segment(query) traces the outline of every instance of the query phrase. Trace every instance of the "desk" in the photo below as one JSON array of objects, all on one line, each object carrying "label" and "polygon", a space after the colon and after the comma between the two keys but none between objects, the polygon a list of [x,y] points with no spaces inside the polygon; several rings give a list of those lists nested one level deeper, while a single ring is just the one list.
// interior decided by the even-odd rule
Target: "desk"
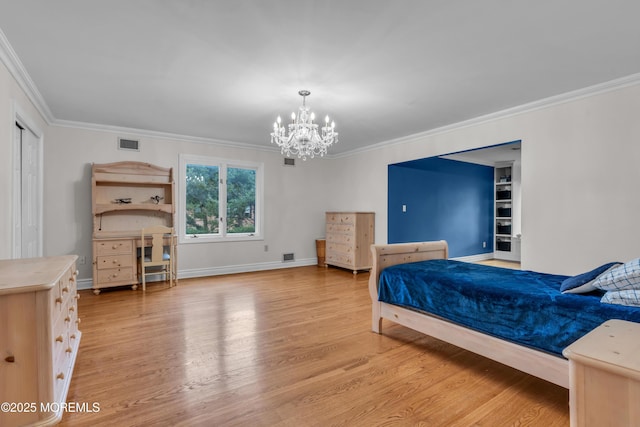
[{"label": "desk", "polygon": [[[142,243],[139,233],[135,236],[122,236],[107,238],[93,239],[93,284],[92,288],[95,295],[99,295],[101,289],[111,287],[131,285],[134,291],[140,282],[137,273],[137,263],[138,249],[151,246],[147,239]],[[172,261],[173,279],[177,282],[177,240],[175,235],[170,238],[165,239],[167,246],[173,245],[174,256]]]},{"label": "desk", "polygon": [[563,351],[563,355],[569,359],[570,385],[570,414],[571,426],[620,426],[640,426],[640,324],[621,320],[609,320],[572,344]]}]

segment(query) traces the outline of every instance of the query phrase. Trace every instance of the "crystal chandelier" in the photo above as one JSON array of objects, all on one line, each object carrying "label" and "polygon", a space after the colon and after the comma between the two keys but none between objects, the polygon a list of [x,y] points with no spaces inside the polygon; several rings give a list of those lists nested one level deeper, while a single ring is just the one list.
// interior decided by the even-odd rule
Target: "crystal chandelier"
[{"label": "crystal chandelier", "polygon": [[303,102],[298,114],[292,113],[291,116],[292,121],[288,126],[289,135],[286,134],[284,125],[282,125],[280,115],[273,126],[273,131],[271,134],[271,143],[276,143],[281,149],[281,153],[288,157],[296,156],[304,160],[308,157],[323,156],[327,153],[327,148],[338,141],[338,134],[335,130],[335,124],[333,121],[329,126],[329,117],[325,116],[325,124],[321,129],[321,133],[319,133],[318,124],[313,123],[315,116],[305,104],[305,98],[311,94],[306,90],[302,90],[298,92],[303,98]]}]

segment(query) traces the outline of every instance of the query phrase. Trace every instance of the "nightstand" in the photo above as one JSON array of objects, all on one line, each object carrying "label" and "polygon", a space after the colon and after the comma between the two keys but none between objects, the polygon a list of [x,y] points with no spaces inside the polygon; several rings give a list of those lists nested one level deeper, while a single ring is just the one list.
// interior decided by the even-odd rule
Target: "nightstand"
[{"label": "nightstand", "polygon": [[621,320],[609,320],[573,343],[563,351],[563,355],[569,359],[570,387],[570,414],[571,426],[640,426],[640,324]]}]

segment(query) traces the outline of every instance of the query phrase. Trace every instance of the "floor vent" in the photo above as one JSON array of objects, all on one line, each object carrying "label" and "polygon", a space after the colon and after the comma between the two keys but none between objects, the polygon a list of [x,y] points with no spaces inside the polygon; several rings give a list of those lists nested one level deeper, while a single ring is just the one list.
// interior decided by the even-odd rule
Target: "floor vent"
[{"label": "floor vent", "polygon": [[118,148],[122,150],[139,151],[139,140],[128,139],[122,138],[118,138]]},{"label": "floor vent", "polygon": [[283,262],[292,261],[294,261],[294,253],[285,253],[287,254],[283,254]]},{"label": "floor vent", "polygon": [[295,166],[295,159],[293,158],[284,158],[284,166]]}]

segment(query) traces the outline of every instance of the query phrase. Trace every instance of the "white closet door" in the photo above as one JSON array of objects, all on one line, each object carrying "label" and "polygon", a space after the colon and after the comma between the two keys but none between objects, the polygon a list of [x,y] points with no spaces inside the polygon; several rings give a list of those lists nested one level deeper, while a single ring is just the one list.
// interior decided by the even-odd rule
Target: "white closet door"
[{"label": "white closet door", "polygon": [[40,237],[40,216],[41,208],[40,203],[41,199],[40,178],[41,169],[40,142],[36,135],[27,128],[16,125],[16,147],[20,147],[19,176],[20,188],[19,215],[16,215],[16,243],[19,247],[20,258],[36,257],[41,256],[42,252]]}]

